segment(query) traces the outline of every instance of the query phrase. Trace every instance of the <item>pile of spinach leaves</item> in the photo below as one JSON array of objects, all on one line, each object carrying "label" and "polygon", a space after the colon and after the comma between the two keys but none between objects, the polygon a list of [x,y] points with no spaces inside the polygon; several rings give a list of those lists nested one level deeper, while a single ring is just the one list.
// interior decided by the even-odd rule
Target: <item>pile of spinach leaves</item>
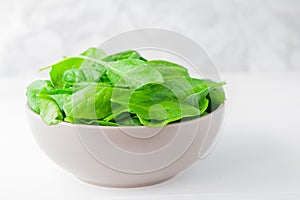
[{"label": "pile of spinach leaves", "polygon": [[39,80],[35,81],[28,86],[26,94],[28,99],[28,104],[31,110],[39,114],[44,122],[48,125],[52,125],[65,121],[65,122],[85,124],[94,124],[106,126],[148,126],[155,127],[162,126],[182,120],[186,120],[205,115],[215,110],[221,104],[225,101],[225,95],[222,86],[226,83],[222,82],[218,83],[207,79],[198,79],[190,77],[186,68],[177,64],[161,60],[147,60],[140,55],[137,51],[131,50],[107,56],[101,49],[95,48],[91,48],[77,56],[65,58],[61,61],[50,66],[42,68],[41,70],[50,69],[50,80]]}]

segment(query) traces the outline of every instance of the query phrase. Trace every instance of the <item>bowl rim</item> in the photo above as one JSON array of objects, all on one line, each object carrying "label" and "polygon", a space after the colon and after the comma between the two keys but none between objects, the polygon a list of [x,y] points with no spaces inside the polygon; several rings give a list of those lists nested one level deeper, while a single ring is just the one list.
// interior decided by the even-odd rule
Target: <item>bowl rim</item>
[{"label": "bowl rim", "polygon": [[[106,126],[87,124],[79,124],[67,122],[63,121],[57,124],[49,126],[49,127],[54,126],[66,126],[73,127],[78,126],[82,128],[86,127],[91,128],[98,128],[100,127],[106,129],[115,129],[122,128],[131,129],[140,128],[145,129],[149,128],[154,129],[166,127],[181,126],[182,124],[186,124],[191,123],[195,121],[204,120],[207,118],[212,118],[213,115],[218,112],[224,107],[225,107],[225,102],[221,104],[220,104],[217,109],[216,109],[212,112],[206,115],[201,117],[201,116],[194,119],[187,120],[165,125],[165,126],[154,127],[144,126]],[[40,120],[46,125],[42,120],[39,114],[38,114],[32,110],[29,106],[28,101],[26,101],[25,106],[29,114],[38,119]]]}]

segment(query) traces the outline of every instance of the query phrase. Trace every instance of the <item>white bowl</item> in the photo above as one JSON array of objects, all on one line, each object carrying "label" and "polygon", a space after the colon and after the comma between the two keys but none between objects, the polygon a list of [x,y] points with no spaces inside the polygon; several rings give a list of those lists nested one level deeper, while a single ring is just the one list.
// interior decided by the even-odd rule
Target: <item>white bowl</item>
[{"label": "white bowl", "polygon": [[64,169],[84,181],[91,184],[110,187],[138,187],[156,184],[167,180],[173,177],[196,161],[200,158],[204,158],[211,150],[216,142],[217,136],[221,126],[224,113],[224,103],[217,110],[205,116],[191,120],[172,124],[158,128],[154,128],[142,126],[130,127],[116,127],[89,125],[72,124],[63,122],[57,125],[49,126],[43,123],[39,116],[27,107],[29,122],[35,138],[40,147],[51,160]]}]

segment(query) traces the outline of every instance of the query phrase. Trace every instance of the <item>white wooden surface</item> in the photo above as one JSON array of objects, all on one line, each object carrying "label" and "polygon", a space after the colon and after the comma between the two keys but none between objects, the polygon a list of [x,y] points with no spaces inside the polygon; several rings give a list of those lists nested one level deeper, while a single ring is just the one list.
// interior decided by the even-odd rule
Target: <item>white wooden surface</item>
[{"label": "white wooden surface", "polygon": [[37,200],[68,199],[77,200],[90,199],[150,199],[210,199],[220,200],[233,199],[286,199],[293,200],[300,199],[300,80],[300,73],[289,74],[223,74],[223,78],[228,83],[226,87],[228,100],[227,105],[226,118],[222,135],[216,147],[209,157],[197,163],[170,181],[151,187],[132,189],[113,189],[103,188],[87,185],[59,168],[42,153],[35,142],[28,126],[24,107],[25,101],[25,88],[28,82],[25,78],[0,80],[0,114],[1,128],[0,151],[0,200],[23,199]]}]

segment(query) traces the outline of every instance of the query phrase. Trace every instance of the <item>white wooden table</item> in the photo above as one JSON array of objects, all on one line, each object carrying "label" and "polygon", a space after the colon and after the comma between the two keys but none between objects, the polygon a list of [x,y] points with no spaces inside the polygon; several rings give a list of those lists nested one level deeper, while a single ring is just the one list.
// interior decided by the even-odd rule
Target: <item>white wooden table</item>
[{"label": "white wooden table", "polygon": [[125,199],[170,199],[174,200],[181,199],[215,199],[219,200],[234,199],[284,199],[295,200],[300,198],[300,73],[290,73],[288,74],[223,74],[223,78],[228,83],[226,87],[228,100],[227,101],[226,117],[222,135],[214,151],[204,160],[198,162],[170,181],[155,186],[133,189],[113,189],[91,186],[78,180],[58,167],[43,154],[32,137],[27,121],[24,107],[25,103],[25,88],[29,81],[24,78],[5,78],[0,80],[1,87],[0,110],[1,131],[0,148],[0,200],[22,199],[39,200],[68,199],[72,200]]}]

